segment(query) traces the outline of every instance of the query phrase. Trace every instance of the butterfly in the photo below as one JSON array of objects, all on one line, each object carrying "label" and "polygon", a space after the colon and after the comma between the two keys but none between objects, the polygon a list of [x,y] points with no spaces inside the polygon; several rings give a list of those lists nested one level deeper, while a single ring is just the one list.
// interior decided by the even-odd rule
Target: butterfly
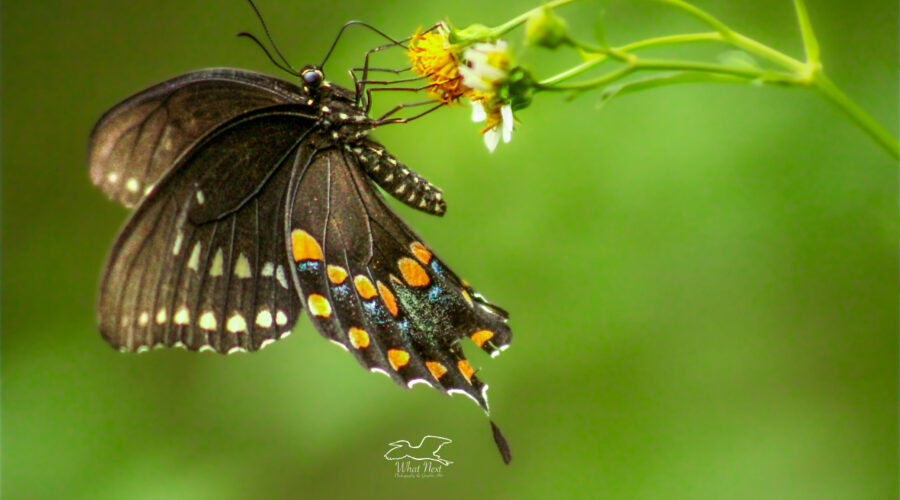
[{"label": "butterfly", "polygon": [[[357,92],[327,81],[320,65],[302,68],[295,83],[240,69],[210,69],[188,73],[144,90],[111,108],[99,119],[90,136],[88,160],[91,178],[110,198],[135,209],[110,252],[101,280],[97,317],[102,338],[121,352],[138,352],[167,347],[227,354],[259,350],[289,335],[304,308],[318,332],[347,351],[367,370],[384,374],[403,387],[425,384],[449,394],[465,394],[488,412],[487,388],[465,357],[460,343],[466,338],[493,356],[508,347],[511,337],[507,312],[491,303],[453,272],[435,252],[387,205],[379,189],[411,208],[440,216],[447,210],[440,190],[398,160],[368,134],[383,122],[369,117]],[[492,421],[493,435],[506,463],[510,449]]]}]

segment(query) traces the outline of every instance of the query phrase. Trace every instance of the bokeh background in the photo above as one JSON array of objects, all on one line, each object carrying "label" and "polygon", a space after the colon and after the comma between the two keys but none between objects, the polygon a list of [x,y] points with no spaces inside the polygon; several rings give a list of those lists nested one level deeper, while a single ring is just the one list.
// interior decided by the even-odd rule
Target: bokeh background
[{"label": "bokeh background", "polygon": [[[3,498],[166,498],[215,499],[317,497],[542,498],[888,498],[897,496],[898,265],[897,164],[812,92],[741,86],[684,86],[631,95],[598,108],[598,94],[567,102],[563,96],[541,96],[523,113],[513,141],[488,155],[465,107],[450,109],[377,135],[391,151],[444,190],[450,209],[444,219],[398,210],[449,263],[493,301],[512,311],[513,348],[494,360],[470,349],[473,363],[490,386],[493,415],[514,448],[513,465],[502,465],[481,412],[466,398],[448,398],[426,387],[405,391],[359,368],[353,359],[323,339],[303,317],[289,339],[259,353],[227,357],[178,351],[125,356],[110,349],[96,332],[94,310],[98,277],[108,249],[128,214],[91,185],[85,165],[85,140],[96,117],[119,100],[153,83],[201,67],[232,66],[278,74],[256,47],[233,36],[244,29],[262,32],[243,1],[11,0],[2,6],[2,488]],[[535,5],[532,1],[482,2],[258,0],[282,49],[296,65],[320,60],[343,21],[363,19],[399,37],[447,17],[457,24],[497,24]],[[896,1],[810,0],[809,6],[831,78],[892,131],[898,132]],[[575,5],[561,11],[586,38],[603,10],[612,44],[654,35],[704,29],[682,15],[647,1]],[[789,0],[698,3],[750,35],[798,56],[802,55]],[[389,440],[417,440],[427,433],[453,438],[443,456],[455,462],[440,479],[395,479],[393,465],[382,458]],[[345,38],[326,70],[338,81],[379,39],[361,30]],[[576,63],[572,53],[522,53],[543,74]],[[721,49],[690,47],[656,55],[716,56]]]}]

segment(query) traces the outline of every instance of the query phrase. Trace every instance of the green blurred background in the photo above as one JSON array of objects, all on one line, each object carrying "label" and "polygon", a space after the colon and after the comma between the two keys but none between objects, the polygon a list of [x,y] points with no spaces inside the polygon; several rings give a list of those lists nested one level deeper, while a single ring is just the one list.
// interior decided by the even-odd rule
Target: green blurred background
[{"label": "green blurred background", "polygon": [[[897,495],[898,265],[897,167],[889,157],[816,95],[804,91],[738,86],[682,86],[628,96],[597,109],[598,94],[567,103],[562,96],[541,96],[523,113],[513,141],[488,155],[465,108],[453,108],[377,135],[393,153],[445,190],[449,213],[442,219],[398,209],[452,267],[510,313],[515,336],[512,348],[495,360],[470,349],[473,364],[490,385],[493,414],[513,446],[513,465],[502,465],[481,412],[466,398],[448,398],[430,389],[401,390],[318,336],[304,316],[289,339],[256,354],[227,357],[178,351],[125,356],[110,349],[96,332],[94,310],[98,278],[106,253],[128,214],[91,185],[85,163],[85,140],[94,121],[107,107],[150,84],[201,67],[232,66],[278,74],[254,45],[233,36],[241,30],[262,31],[243,1],[8,1],[2,6],[2,493],[4,498],[242,498],[332,496],[463,498],[584,497],[635,498],[889,498]],[[892,0],[855,2],[810,0],[809,6],[831,78],[895,134],[898,120],[897,3]],[[399,37],[446,17],[458,24],[497,24],[533,6],[533,2],[304,1],[258,0],[282,49],[296,65],[320,60],[342,21],[361,18]],[[702,28],[680,14],[643,1],[577,5],[561,11],[586,36],[603,7],[611,43]],[[699,3],[747,34],[799,56],[801,49],[789,0]],[[395,479],[393,465],[382,458],[389,440],[417,440],[426,433],[452,438],[442,455],[454,462],[440,479]],[[360,29],[345,39],[327,69],[337,81],[378,39]],[[537,54],[527,59],[540,68],[561,69],[576,62],[569,54]],[[681,47],[677,54],[715,56],[716,50]]]}]

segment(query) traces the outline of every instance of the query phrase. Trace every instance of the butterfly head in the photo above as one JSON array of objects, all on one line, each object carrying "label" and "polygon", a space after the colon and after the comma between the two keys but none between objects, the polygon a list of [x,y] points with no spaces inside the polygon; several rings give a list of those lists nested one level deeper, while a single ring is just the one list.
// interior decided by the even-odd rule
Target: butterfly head
[{"label": "butterfly head", "polygon": [[301,71],[300,75],[305,85],[306,85],[311,89],[318,89],[325,80],[324,78],[324,74],[320,68],[312,66],[307,66]]},{"label": "butterfly head", "polygon": [[326,80],[324,73],[320,67],[314,66],[306,66],[299,73],[304,92],[309,96],[307,104],[315,107],[320,126],[332,140],[339,140],[343,142],[356,142],[365,136],[368,132],[374,128],[374,122],[358,104],[354,92]]}]

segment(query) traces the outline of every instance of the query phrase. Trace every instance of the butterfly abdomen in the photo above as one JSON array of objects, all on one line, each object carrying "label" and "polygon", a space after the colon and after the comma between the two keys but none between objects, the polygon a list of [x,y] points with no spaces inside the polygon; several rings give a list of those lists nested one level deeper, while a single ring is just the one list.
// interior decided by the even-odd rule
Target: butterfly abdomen
[{"label": "butterfly abdomen", "polygon": [[441,190],[399,161],[379,144],[373,141],[366,141],[357,146],[346,148],[355,155],[368,176],[387,193],[408,206],[427,213],[440,216],[446,212],[446,204],[443,199]]}]

